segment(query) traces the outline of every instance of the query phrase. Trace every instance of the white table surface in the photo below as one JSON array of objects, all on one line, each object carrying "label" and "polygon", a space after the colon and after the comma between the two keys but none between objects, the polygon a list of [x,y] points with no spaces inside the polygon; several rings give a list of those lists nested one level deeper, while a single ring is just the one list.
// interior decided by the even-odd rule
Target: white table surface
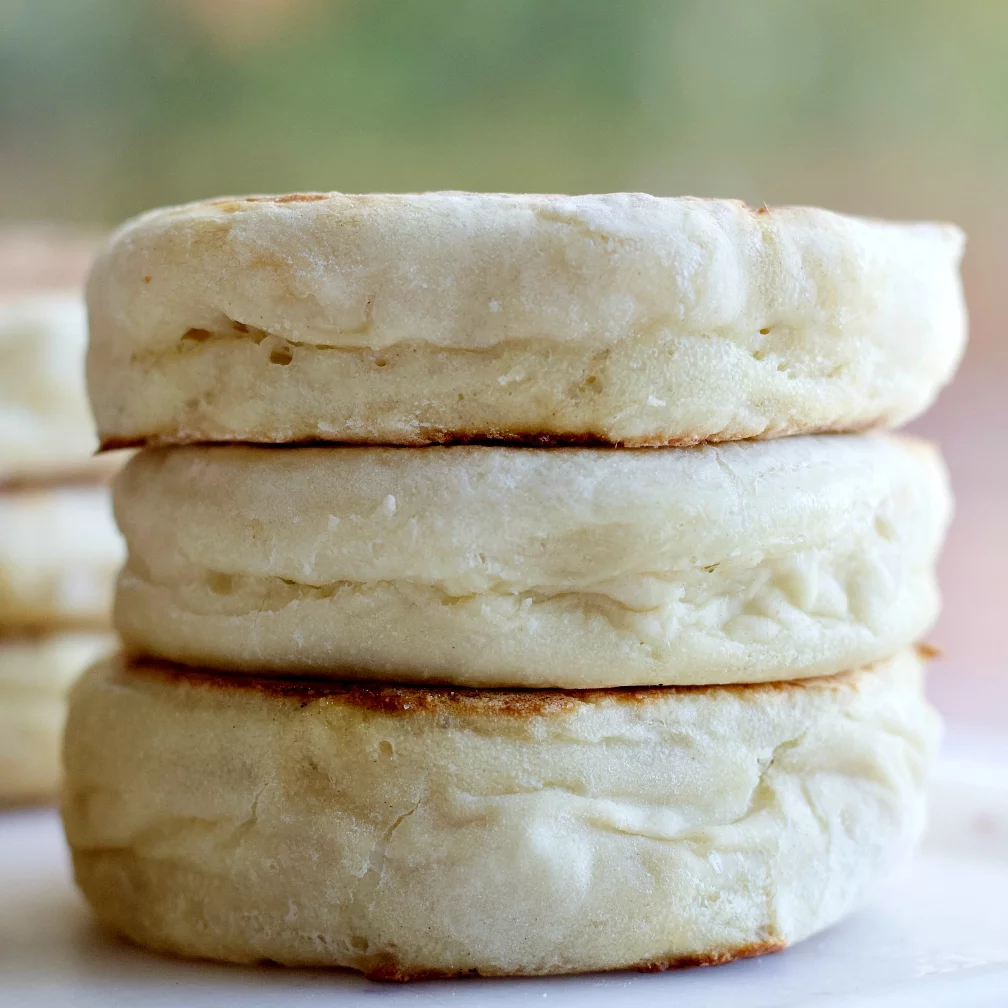
[{"label": "white table surface", "polygon": [[101,1006],[213,1008],[318,1005],[432,1005],[673,1006],[677,1008],[764,1008],[768,1006],[810,1005],[819,1008],[910,1008],[985,1006],[1008,1008],[1008,762],[960,752],[940,763],[933,790],[932,825],[918,858],[882,889],[871,905],[826,933],[778,954],[717,967],[658,974],[608,974],[568,978],[434,982],[398,985],[372,983],[352,973],[216,966],[163,958],[126,945],[98,930],[72,885],[58,819],[51,809],[0,813],[0,1007]]}]

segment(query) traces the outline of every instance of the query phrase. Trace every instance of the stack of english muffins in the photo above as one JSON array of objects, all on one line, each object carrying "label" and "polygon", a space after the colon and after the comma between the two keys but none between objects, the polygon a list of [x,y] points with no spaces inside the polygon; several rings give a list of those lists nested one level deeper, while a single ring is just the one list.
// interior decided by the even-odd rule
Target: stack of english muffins
[{"label": "stack of english muffins", "polygon": [[920,414],[953,372],[966,337],[955,227],[872,222],[801,207],[755,212],[736,202],[621,195],[569,197],[442,194],[366,196],[319,194],[220,200],[156,211],[124,225],[100,256],[89,281],[91,398],[104,445],[142,447],[116,484],[114,506],[129,549],[115,608],[125,655],[95,666],[75,687],[66,739],[64,817],[79,884],[106,925],[151,948],[230,961],[347,966],[381,978],[486,974],[538,974],[715,963],[780,948],[829,925],[858,904],[918,837],[937,723],[922,694],[918,642],[937,612],[934,566],[951,508],[944,468],[928,444],[879,432]]},{"label": "stack of english muffins", "polygon": [[[85,395],[83,373],[85,341],[84,308],[78,293],[38,290],[31,292],[8,292],[0,298],[0,543],[0,806],[52,800],[58,792],[60,739],[68,684],[101,653],[115,649],[108,622],[116,574],[122,561],[122,544],[112,520],[107,484],[117,460],[88,458],[97,445]],[[6,236],[0,240],[0,260],[11,248]]]}]

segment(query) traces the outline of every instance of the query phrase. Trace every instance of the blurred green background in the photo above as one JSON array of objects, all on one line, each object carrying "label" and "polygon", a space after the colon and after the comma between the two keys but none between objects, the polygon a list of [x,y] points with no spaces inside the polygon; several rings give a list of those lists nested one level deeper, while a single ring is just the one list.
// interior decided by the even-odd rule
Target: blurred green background
[{"label": "blurred green background", "polygon": [[387,190],[438,188],[563,191],[642,190],[736,196],[755,202],[823,200],[861,211],[963,216],[982,189],[1002,183],[1008,168],[1008,4],[981,0],[681,2],[654,0],[439,0],[392,2],[353,0],[4,0],[0,47],[0,214],[114,221],[149,206],[225,192],[304,189]]},{"label": "blurred green background", "polygon": [[355,191],[445,189],[576,192],[618,190],[738,197],[752,203],[807,202],[865,214],[952,219],[967,228],[971,239],[964,269],[972,315],[972,345],[958,380],[918,428],[943,442],[957,484],[960,514],[943,565],[948,607],[934,638],[949,655],[933,689],[946,710],[982,725],[1008,725],[1008,651],[999,625],[1008,602],[1008,391],[1008,3],[979,0],[608,0],[440,0],[393,2],[354,0],[0,0],[0,219],[66,221],[105,226],[153,205],[228,193],[323,189]]}]

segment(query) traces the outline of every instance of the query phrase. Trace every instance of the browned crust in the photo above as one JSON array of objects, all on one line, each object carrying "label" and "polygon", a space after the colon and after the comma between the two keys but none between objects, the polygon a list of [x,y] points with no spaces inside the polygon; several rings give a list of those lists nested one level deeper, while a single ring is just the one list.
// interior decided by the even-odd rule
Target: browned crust
[{"label": "browned crust", "polygon": [[294,193],[285,195],[269,196],[256,196],[248,197],[247,202],[253,203],[258,202],[268,202],[277,204],[300,203],[323,201],[329,198],[329,194],[318,192],[311,192],[307,193]]},{"label": "browned crust", "polygon": [[[232,212],[250,204],[269,203],[279,204],[324,201],[334,199],[354,200],[362,204],[377,200],[385,200],[418,195],[414,193],[348,193],[337,190],[300,192],[285,194],[253,194],[242,196],[214,198],[200,201],[195,205],[214,207]],[[418,194],[425,195],[450,193],[454,195],[493,198],[567,199],[571,193],[540,193],[478,192],[462,190],[436,190]],[[795,204],[778,204],[770,205],[764,202],[758,207],[752,207],[742,200],[685,195],[677,198],[701,203],[726,203],[740,206],[754,216],[770,215],[773,211],[796,208]],[[608,192],[593,195],[605,195],[624,194]]]},{"label": "browned crust", "polygon": [[849,689],[860,670],[845,671],[835,675],[760,683],[597,688],[593,689],[477,688],[448,685],[395,685],[365,681],[273,677],[251,674],[229,674],[151,659],[118,656],[117,676],[143,676],[157,678],[194,689],[255,693],[298,703],[302,706],[339,704],[388,715],[410,715],[421,713],[520,718],[561,714],[588,703],[650,704],[674,694],[717,691],[749,696],[795,690]]},{"label": "browned crust", "polygon": [[630,969],[640,972],[661,972],[672,970],[723,965],[733,961],[779,952],[787,948],[787,943],[781,940],[769,940],[755,943],[732,950],[725,950],[675,957],[661,958],[633,965]]},{"label": "browned crust", "polygon": [[267,203],[279,204],[316,202],[327,200],[334,196],[343,196],[339,193],[307,192],[299,192],[282,195],[251,195],[240,197],[225,197],[207,200],[203,205],[211,206],[228,211],[232,211],[243,208],[248,204]]},{"label": "browned crust", "polygon": [[[213,207],[224,212],[235,212],[248,209],[256,204],[309,203],[336,199],[352,201],[363,207],[377,201],[385,201],[419,195],[450,194],[459,196],[504,199],[523,198],[537,200],[570,198],[571,193],[556,193],[475,192],[464,190],[436,190],[419,193],[348,193],[337,190],[300,192],[285,194],[252,194],[243,196],[221,197],[198,201],[193,205]],[[676,198],[700,203],[718,203],[733,204],[742,208],[754,217],[771,216],[776,211],[802,209],[803,205],[786,203],[769,205],[765,201],[757,207],[748,205],[744,200],[685,195]],[[602,195],[628,194],[607,192],[592,194],[597,196]],[[177,208],[166,208],[166,212]],[[641,195],[636,192],[628,195]]]},{"label": "browned crust", "polygon": [[[613,967],[612,971],[661,972],[672,970],[723,965],[733,961],[779,952],[786,948],[786,943],[779,940],[769,940],[731,949],[654,959],[621,967]],[[454,971],[419,969],[405,966],[386,956],[374,965],[361,970],[368,979],[379,982],[411,982],[429,980],[445,980],[469,977],[486,977],[512,975],[550,975],[546,973],[514,974],[476,968]]]},{"label": "browned crust", "polygon": [[127,448],[160,447],[207,443],[258,445],[286,445],[300,447],[315,447],[339,444],[364,446],[413,447],[458,445],[557,448],[569,447],[630,448],[692,447],[703,444],[716,444],[742,440],[766,440],[788,436],[833,433],[861,433],[889,426],[888,418],[879,416],[856,424],[776,425],[754,434],[719,433],[708,435],[669,436],[658,433],[625,438],[615,438],[603,432],[558,432],[503,430],[479,431],[428,429],[414,437],[402,436],[393,439],[351,435],[322,439],[317,437],[280,440],[261,433],[246,432],[240,435],[215,434],[207,437],[193,437],[163,432],[149,433],[135,437],[103,436],[99,450],[103,452]]},{"label": "browned crust", "polygon": [[102,453],[124,449],[138,449],[155,445],[160,443],[155,439],[144,436],[140,437],[132,437],[128,438],[120,437],[102,438],[98,451]]},{"label": "browned crust", "polygon": [[[588,972],[564,969],[516,972],[475,967],[456,970],[441,970],[407,966],[385,951],[354,967],[330,966],[324,968],[362,973],[367,979],[376,982],[402,983],[501,977],[539,977],[555,975],[569,975]],[[596,973],[631,972],[648,973],[726,965],[731,962],[778,952],[788,947],[783,940],[766,940],[728,949],[677,956],[662,957],[626,965],[598,969]],[[208,956],[196,955],[168,944],[146,941],[111,921],[101,921],[111,934],[126,943],[166,957],[211,962],[220,962]],[[228,960],[240,964],[282,968],[310,968],[317,965],[301,961],[285,963],[273,958],[251,958]],[[75,863],[80,856],[79,852],[71,852]]]},{"label": "browned crust", "polygon": [[[312,191],[285,194],[253,194],[235,197],[221,197],[204,200],[196,205],[229,207],[233,204],[307,202],[329,200],[333,198],[355,200],[362,202],[411,197],[417,193],[348,193],[338,190]],[[570,193],[517,193],[497,192],[491,193],[460,190],[433,190],[418,195],[447,194],[488,198],[565,199],[570,197]],[[685,196],[678,198],[710,203],[715,202],[734,203],[757,215],[770,212],[770,207],[764,202],[759,209],[751,208],[741,200],[737,200],[695,196]],[[594,195],[614,195],[612,192]]]}]

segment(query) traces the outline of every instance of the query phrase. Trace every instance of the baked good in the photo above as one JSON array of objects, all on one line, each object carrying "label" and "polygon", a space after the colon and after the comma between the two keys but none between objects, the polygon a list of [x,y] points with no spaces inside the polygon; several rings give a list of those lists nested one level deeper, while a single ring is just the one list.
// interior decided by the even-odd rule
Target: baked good
[{"label": "baked good", "polygon": [[65,744],[64,820],[78,883],[103,924],[143,945],[168,952],[231,961],[351,967],[385,980],[463,974],[541,974],[714,963],[787,946],[831,924],[861,902],[917,838],[923,821],[924,774],[935,744],[937,720],[922,696],[919,659],[909,650],[876,666],[822,679],[758,686],[594,691],[483,691],[216,677],[148,663],[104,662],[87,673],[72,690]]},{"label": "baked good", "polygon": [[762,681],[828,674],[890,655],[925,632],[938,609],[934,565],[950,512],[946,477],[937,453],[921,441],[890,436],[824,435],[683,449],[546,449],[459,446],[426,448],[203,446],[144,450],[133,459],[115,484],[115,508],[130,553],[116,593],[115,623],[129,649],[155,657],[235,671],[493,686],[580,687]]},{"label": "baked good", "polygon": [[124,547],[113,521],[108,487],[99,484],[0,491],[0,634],[8,635],[25,632],[37,633],[70,628],[104,628],[108,626],[115,578],[123,559]]},{"label": "baked good", "polygon": [[57,633],[36,638],[0,639],[0,806],[51,800],[56,796],[60,774],[60,738],[66,710],[65,694],[71,682],[98,657],[114,650],[113,637],[95,633]]},{"label": "baked good", "polygon": [[91,332],[88,379],[102,443],[108,446],[224,441],[277,442],[325,441],[409,444],[486,441],[544,444],[672,445],[899,424],[923,411],[950,376],[964,347],[965,317],[958,267],[964,239],[952,225],[885,223],[796,206],[753,211],[739,202],[626,194],[572,197],[458,193],[355,196],[333,193],[216,200],[154,211],[123,225],[98,258],[87,287]]},{"label": "baked good", "polygon": [[[60,291],[0,300],[0,354],[4,360],[0,373],[0,484],[21,480],[50,481],[58,477],[89,478],[96,464],[88,458],[99,446],[84,387],[84,360],[86,336],[85,310],[80,296]],[[109,465],[97,462],[99,478]]]}]

